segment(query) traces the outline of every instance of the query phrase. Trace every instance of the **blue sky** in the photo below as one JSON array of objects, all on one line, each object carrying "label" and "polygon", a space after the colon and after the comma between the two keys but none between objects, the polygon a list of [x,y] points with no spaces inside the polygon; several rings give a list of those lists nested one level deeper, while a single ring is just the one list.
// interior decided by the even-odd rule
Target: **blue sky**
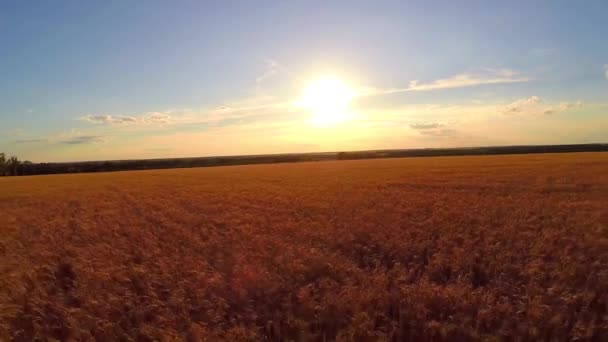
[{"label": "blue sky", "polygon": [[[59,161],[144,158],[391,148],[608,142],[608,30],[606,1],[453,2],[449,1],[241,1],[211,2],[123,1],[85,2],[81,1],[0,2],[0,151],[35,161]],[[350,119],[322,127],[311,123],[309,110],[293,105],[312,80],[328,76],[341,80],[358,94],[349,105]]]}]

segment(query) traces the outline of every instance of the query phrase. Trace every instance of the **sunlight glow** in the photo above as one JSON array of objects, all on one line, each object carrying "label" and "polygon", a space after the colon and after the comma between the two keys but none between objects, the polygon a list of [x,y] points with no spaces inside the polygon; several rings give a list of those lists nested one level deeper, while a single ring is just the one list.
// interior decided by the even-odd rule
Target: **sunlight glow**
[{"label": "sunlight glow", "polygon": [[310,83],[305,90],[303,95],[298,105],[309,110],[313,113],[312,119],[313,123],[325,126],[339,123],[348,119],[349,115],[348,110],[348,106],[350,102],[357,94],[342,81],[335,78],[328,77],[318,79]]}]

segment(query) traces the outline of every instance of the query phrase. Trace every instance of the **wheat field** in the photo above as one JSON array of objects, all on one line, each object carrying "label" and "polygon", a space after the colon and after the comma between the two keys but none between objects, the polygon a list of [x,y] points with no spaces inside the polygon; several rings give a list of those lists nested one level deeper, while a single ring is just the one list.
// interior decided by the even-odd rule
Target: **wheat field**
[{"label": "wheat field", "polygon": [[563,154],[415,158],[325,162],[2,178],[0,184],[0,340],[28,341],[33,340],[167,341],[266,340],[322,341],[519,340],[608,340],[608,153]]}]

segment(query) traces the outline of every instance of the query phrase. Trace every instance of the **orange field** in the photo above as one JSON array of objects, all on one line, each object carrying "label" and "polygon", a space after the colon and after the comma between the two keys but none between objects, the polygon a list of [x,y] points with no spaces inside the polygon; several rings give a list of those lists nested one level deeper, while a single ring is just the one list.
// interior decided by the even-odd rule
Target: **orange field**
[{"label": "orange field", "polygon": [[608,153],[416,158],[285,164],[6,178],[0,179],[0,340],[30,341],[34,339],[83,340],[295,340],[299,341],[348,340],[539,340],[608,340]]}]

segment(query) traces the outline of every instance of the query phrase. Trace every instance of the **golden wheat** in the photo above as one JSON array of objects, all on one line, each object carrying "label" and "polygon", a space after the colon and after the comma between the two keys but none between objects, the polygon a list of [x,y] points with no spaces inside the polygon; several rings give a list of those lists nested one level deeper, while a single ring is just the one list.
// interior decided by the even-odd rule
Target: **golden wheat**
[{"label": "golden wheat", "polygon": [[22,341],[52,338],[62,340],[333,340],[455,340],[508,339],[533,340],[608,339],[608,153],[580,153],[515,156],[451,157],[348,161],[6,178],[0,180],[0,339]]}]

